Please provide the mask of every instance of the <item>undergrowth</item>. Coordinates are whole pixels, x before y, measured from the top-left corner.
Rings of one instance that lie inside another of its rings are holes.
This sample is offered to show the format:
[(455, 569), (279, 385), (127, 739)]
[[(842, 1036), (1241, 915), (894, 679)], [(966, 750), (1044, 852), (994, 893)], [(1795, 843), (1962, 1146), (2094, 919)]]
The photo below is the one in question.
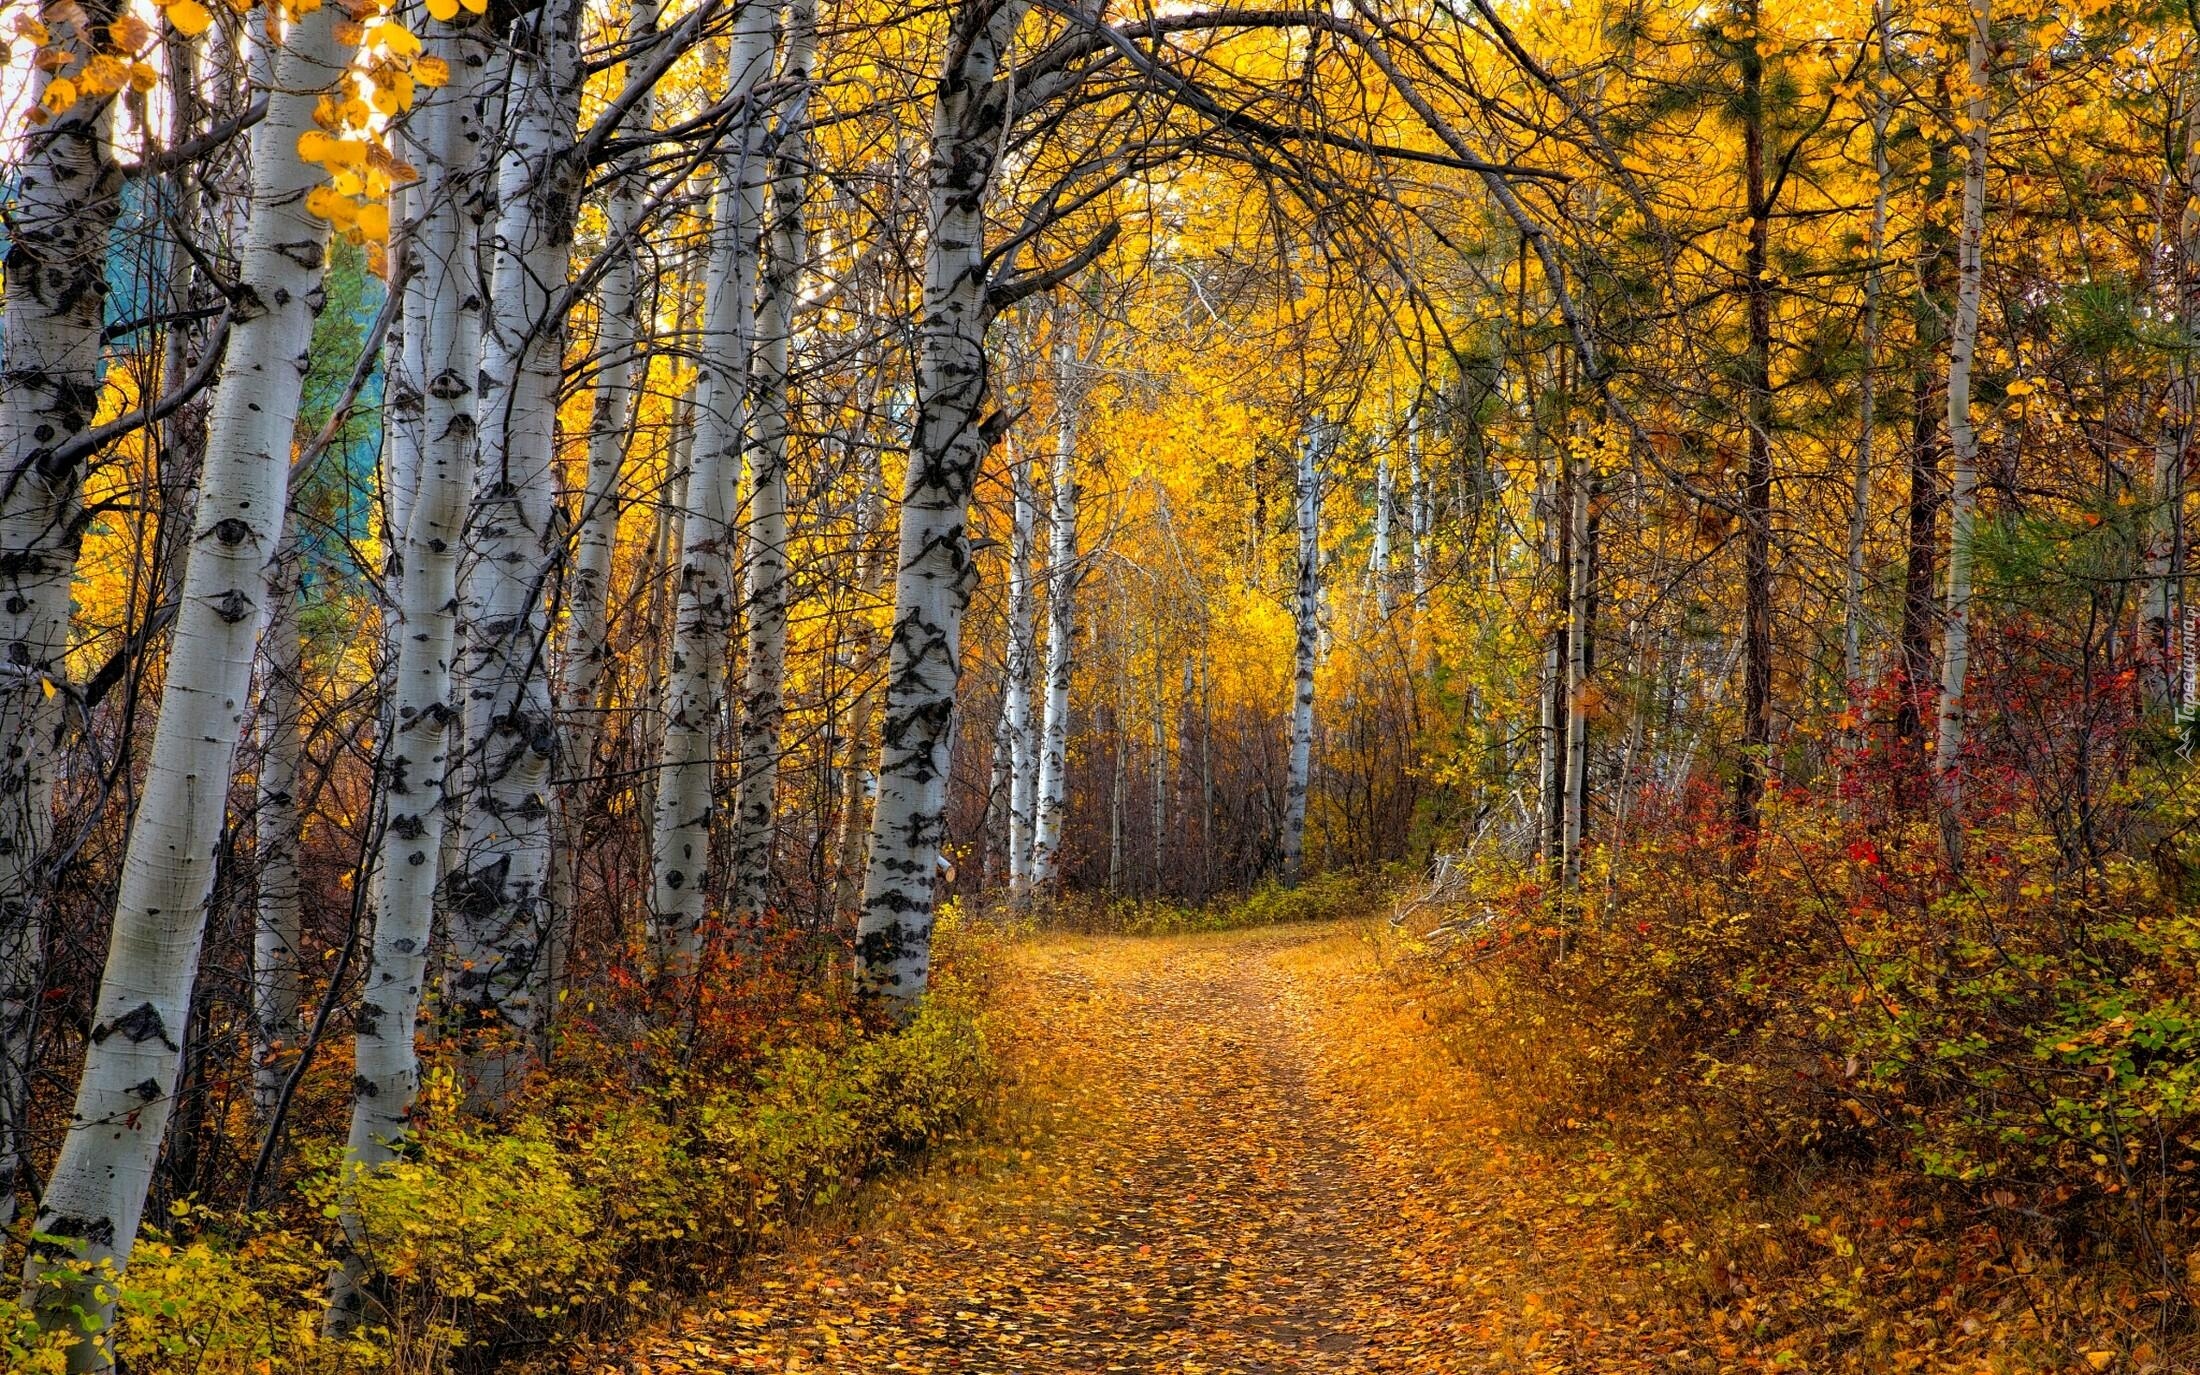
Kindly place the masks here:
[[(494, 1124), (461, 1119), (454, 1085), (430, 1072), (419, 1134), (406, 1159), (354, 1184), (371, 1295), (369, 1322), (355, 1336), (321, 1334), (341, 1179), (333, 1145), (301, 1186), (298, 1208), (243, 1217), (188, 1203), (143, 1235), (121, 1277), (114, 1351), (132, 1375), (266, 1375), (378, 1371), (398, 1375), (444, 1375), (534, 1356), (662, 1314), (668, 1293), (700, 1291), (727, 1280), (743, 1255), (886, 1166), (954, 1139), (990, 1092), (995, 1068), (985, 1030), (982, 956), (975, 937), (949, 935), (946, 962), (912, 1025), (869, 1035), (834, 1001), (780, 987), (782, 1016), (764, 1023), (752, 1018), (757, 990), (718, 999), (706, 988), (686, 1026), (667, 1031), (627, 1005), (576, 1008), (553, 1064), (513, 1114)], [(65, 1371), (70, 1356), (55, 1337), (41, 1337), (14, 1299), (0, 1296), (0, 1368), (31, 1375)]]
[(1519, 867), (1488, 858), (1454, 871), (1440, 892), (1405, 901), (1383, 943), (1393, 972), (1501, 1121), (1500, 1134), (1552, 1164), (1562, 1205), (1613, 1224), (1623, 1256), (1558, 1250), (1559, 1285), (1610, 1308), (1663, 1315), (1694, 1335), (1701, 1368), (1980, 1371), (2200, 1369), (2193, 1317), (2200, 1239), (2200, 926), (2159, 863), (2072, 868), (2018, 829), (1977, 831), (1962, 881), (1947, 873), (1928, 825), (1859, 827), (1840, 811), (1786, 799), (1770, 814), (1753, 863), (1739, 861), (1717, 822), (1643, 829), (1623, 852), (1596, 855), (1570, 900)]
[(1347, 920), (1361, 917), (1380, 903), (1398, 876), (1393, 872), (1341, 869), (1312, 874), (1293, 887), (1271, 880), (1248, 893), (1219, 896), (1200, 903), (1165, 898), (1094, 893), (1066, 893), (1051, 897), (1028, 915), (1038, 928), (1076, 933), (1151, 936), (1195, 934), (1295, 923)]

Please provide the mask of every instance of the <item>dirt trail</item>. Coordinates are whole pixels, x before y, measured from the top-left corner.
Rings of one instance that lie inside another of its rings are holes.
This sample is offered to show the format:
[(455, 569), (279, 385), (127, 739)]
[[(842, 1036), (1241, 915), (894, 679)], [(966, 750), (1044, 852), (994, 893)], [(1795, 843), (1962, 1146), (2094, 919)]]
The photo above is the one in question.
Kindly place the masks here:
[(1336, 1089), (1310, 1009), (1323, 992), (1296, 968), (1306, 947), (1347, 938), (1332, 930), (1296, 929), (1206, 938), (1045, 942), (1026, 953), (1024, 1062), (1039, 1066), (1030, 1149), (967, 1175), (937, 1170), (859, 1224), (763, 1260), (750, 1279), (683, 1326), (630, 1352), (628, 1370), (730, 1370), (1052, 1372), (1286, 1372), (1458, 1370), (1474, 1362), (1451, 1295), (1453, 1269), (1423, 1181), (1391, 1151), (1368, 1149), (1372, 1130), (1350, 1093)]

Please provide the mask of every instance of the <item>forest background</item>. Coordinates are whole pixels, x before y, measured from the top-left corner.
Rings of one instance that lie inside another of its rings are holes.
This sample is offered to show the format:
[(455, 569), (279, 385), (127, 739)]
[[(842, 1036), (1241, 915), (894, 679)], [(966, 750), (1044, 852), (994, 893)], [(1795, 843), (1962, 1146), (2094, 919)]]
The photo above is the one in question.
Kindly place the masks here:
[[(880, 1166), (965, 1128), (990, 1091), (982, 960), (932, 971), (935, 913), (1146, 929), (1393, 909), (1400, 950), (1442, 990), (1470, 1071), (1515, 1087), (1536, 1130), (1689, 1131), (1744, 1195), (1829, 1171), (1888, 1181), (1925, 1237), (2082, 1273), (2136, 1368), (2185, 1340), (2194, 1275), (2195, 741), (2200, 617), (2187, 594), (2200, 306), (2200, 21), (2180, 5), (2034, 1), (1126, 8), (1102, 3), (232, 3), (51, 0), (7, 7), (4, 342), (0, 342), (0, 1154), (25, 1298), (0, 1304), (0, 1343), (30, 1369), (469, 1368), (632, 1319)], [(1649, 1218), (1674, 1179), (1591, 1191)]]

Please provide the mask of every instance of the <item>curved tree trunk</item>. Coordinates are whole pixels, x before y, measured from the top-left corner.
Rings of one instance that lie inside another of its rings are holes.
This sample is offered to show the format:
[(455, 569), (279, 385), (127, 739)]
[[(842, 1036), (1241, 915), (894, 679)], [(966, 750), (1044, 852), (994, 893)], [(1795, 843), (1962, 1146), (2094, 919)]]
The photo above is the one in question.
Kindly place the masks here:
[(125, 1262), (134, 1242), (175, 1090), (180, 1050), (226, 811), (227, 785), (244, 722), (257, 639), (266, 615), (267, 567), (280, 546), (290, 457), (329, 228), (302, 204), (320, 175), (295, 155), (317, 100), (347, 69), (332, 7), (302, 17), (277, 59), (267, 115), (252, 133), (252, 209), (239, 269), (240, 295), (210, 426), (207, 456), (151, 758), (125, 856), (112, 935), (73, 1115), (34, 1225), (47, 1237), (26, 1262), (31, 1302), (41, 1326), (92, 1337), (71, 1355), (80, 1369), (104, 1369), (113, 1293), (57, 1259)]

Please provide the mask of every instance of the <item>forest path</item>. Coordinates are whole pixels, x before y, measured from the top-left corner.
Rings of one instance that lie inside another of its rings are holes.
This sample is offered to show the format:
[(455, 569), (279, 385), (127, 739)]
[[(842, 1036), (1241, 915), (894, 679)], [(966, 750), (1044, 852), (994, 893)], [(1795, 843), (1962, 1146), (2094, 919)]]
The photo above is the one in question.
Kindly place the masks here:
[(1457, 1202), (1370, 1118), (1364, 1092), (1340, 1068), (1367, 1051), (1334, 1043), (1335, 978), (1341, 963), (1367, 964), (1357, 936), (1312, 926), (1198, 937), (1049, 939), (1017, 949), (1008, 1032), (1029, 1119), (1017, 1142), (978, 1160), (914, 1175), (881, 1205), (761, 1261), (744, 1282), (625, 1357), (628, 1371), (1246, 1372), (1461, 1370), (1474, 1353), (1456, 1283)]

